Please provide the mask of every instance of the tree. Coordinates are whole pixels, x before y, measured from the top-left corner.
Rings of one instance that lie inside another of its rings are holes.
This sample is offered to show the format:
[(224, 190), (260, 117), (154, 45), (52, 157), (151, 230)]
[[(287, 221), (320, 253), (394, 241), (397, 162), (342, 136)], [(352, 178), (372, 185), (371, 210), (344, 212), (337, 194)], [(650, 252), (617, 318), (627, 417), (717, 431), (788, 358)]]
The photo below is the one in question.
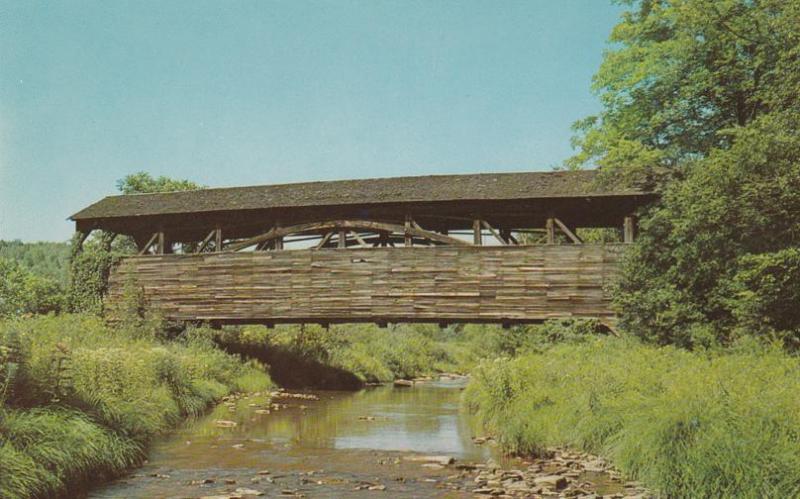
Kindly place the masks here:
[(120, 192), (124, 194), (135, 194), (148, 193), (169, 192), (193, 190), (205, 187), (191, 181), (183, 179), (174, 179), (164, 176), (154, 177), (145, 172), (138, 172), (129, 175), (117, 181), (117, 187)]
[[(741, 285), (761, 280), (751, 259), (757, 256), (769, 260), (773, 268), (761, 267), (762, 272), (773, 272), (783, 250), (800, 245), (800, 138), (797, 127), (788, 128), (784, 121), (766, 115), (749, 126), (736, 131), (730, 149), (716, 149), (688, 170), (686, 179), (666, 187), (661, 203), (653, 207), (642, 219), (639, 239), (626, 256), (616, 300), (621, 309), (622, 326), (636, 334), (661, 343), (677, 343), (688, 347), (711, 340), (732, 342), (745, 324), (750, 332), (766, 332), (751, 327), (756, 322), (750, 312), (746, 325), (737, 312), (748, 290)], [(772, 324), (787, 327), (779, 334), (800, 337), (800, 319), (796, 314), (794, 324), (775, 320)], [(800, 288), (800, 274), (789, 271), (793, 264), (786, 260), (787, 279), (779, 284), (787, 288)], [(758, 294), (768, 290), (754, 285), (749, 291)], [(750, 296), (749, 300), (759, 301), (768, 297)], [(712, 325), (711, 339), (707, 325)]]
[(798, 73), (798, 42), (800, 36), (800, 2), (791, 0), (621, 0), (629, 8), (610, 35), (611, 49), (607, 52), (592, 85), (604, 104), (602, 112), (576, 123), (574, 143), (579, 152), (567, 162), (568, 166), (577, 167), (593, 163), (603, 168), (607, 178), (660, 183), (666, 173), (680, 177), (682, 167), (706, 156), (713, 149), (730, 147), (733, 136), (724, 131), (737, 127), (744, 127), (764, 114), (796, 105)]
[[(621, 324), (627, 331), (660, 343), (675, 343), (689, 347), (711, 342), (729, 342), (744, 331), (766, 334), (771, 331), (753, 327), (757, 313), (767, 316), (793, 300), (792, 290), (800, 286), (795, 257), (784, 250), (800, 244), (800, 100), (800, 3), (796, 0), (625, 0), (629, 8), (611, 34), (612, 49), (608, 51), (593, 84), (603, 103), (603, 111), (576, 124), (578, 153), (566, 163), (573, 168), (592, 163), (599, 165), (606, 181), (650, 183), (663, 193), (661, 200), (642, 213), (640, 237), (627, 255), (615, 300), (621, 311)], [(795, 319), (762, 321), (789, 344), (800, 339), (800, 317)]]

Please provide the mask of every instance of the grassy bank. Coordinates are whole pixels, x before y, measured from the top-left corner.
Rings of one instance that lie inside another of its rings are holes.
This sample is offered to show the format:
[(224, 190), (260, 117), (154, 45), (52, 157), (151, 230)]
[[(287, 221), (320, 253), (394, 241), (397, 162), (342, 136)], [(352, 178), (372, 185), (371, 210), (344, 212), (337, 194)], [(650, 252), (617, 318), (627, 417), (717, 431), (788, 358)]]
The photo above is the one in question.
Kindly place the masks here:
[(384, 382), (399, 378), (408, 378), (457, 369), (456, 351), (458, 347), (437, 337), (438, 329), (424, 326), (401, 325), (382, 328), (372, 325), (349, 324), (332, 326), (328, 329), (315, 325), (292, 325), (278, 326), (273, 329), (257, 326), (238, 328), (225, 328), (217, 333), (216, 340), (228, 350), (262, 360), (270, 366), (273, 378), (280, 384), (287, 387), (356, 388), (367, 382)]
[(172, 427), (184, 418), (199, 414), (211, 403), (229, 392), (261, 390), (271, 387), (271, 381), (263, 371), (217, 349), (206, 336), (190, 331), (174, 341), (158, 340), (156, 330), (123, 327), (108, 328), (98, 318), (82, 315), (62, 315), (0, 321), (0, 493), (2, 498), (55, 497), (79, 488), (89, 480), (93, 483), (116, 475), (143, 460), (147, 443), (153, 436)]
[(259, 326), (226, 328), (213, 334), (216, 341), (228, 350), (259, 359), (270, 366), (272, 377), (280, 384), (287, 387), (356, 388), (366, 382), (385, 382), (400, 378), (411, 378), (443, 372), (467, 373), (483, 359), (517, 355), (523, 352), (544, 350), (555, 342), (576, 340), (599, 334), (599, 323), (587, 320), (549, 321), (542, 325), (519, 326), (508, 329), (495, 325), (453, 325), (442, 328), (437, 325), (417, 324), (399, 324), (381, 328), (373, 324), (349, 324), (332, 326), (328, 329), (315, 325), (284, 325), (269, 329)]
[(800, 361), (777, 350), (741, 349), (723, 353), (693, 353), (672, 348), (656, 348), (621, 339), (600, 339), (576, 345), (559, 345), (543, 354), (528, 354), (515, 359), (488, 362), (476, 369), (464, 397), (467, 406), (510, 453), (539, 454), (548, 446), (564, 445), (587, 450), (610, 458), (624, 473), (640, 480), (669, 497), (800, 497), (800, 368)]

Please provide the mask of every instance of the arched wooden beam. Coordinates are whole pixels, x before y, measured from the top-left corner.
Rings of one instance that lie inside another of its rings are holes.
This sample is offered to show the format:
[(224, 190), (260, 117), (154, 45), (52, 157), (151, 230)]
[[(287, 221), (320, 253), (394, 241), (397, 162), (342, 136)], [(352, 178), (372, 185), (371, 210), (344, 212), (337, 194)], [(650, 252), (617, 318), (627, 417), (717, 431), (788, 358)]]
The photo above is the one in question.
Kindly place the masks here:
[(424, 238), (444, 244), (461, 245), (471, 245), (468, 242), (426, 230), (414, 225), (407, 227), (403, 225), (363, 220), (335, 220), (331, 221), (307, 223), (284, 227), (276, 227), (265, 233), (228, 246), (226, 251), (237, 251), (265, 241), (298, 233), (317, 231), (323, 232), (340, 229), (393, 232), (402, 234), (407, 233), (413, 236)]

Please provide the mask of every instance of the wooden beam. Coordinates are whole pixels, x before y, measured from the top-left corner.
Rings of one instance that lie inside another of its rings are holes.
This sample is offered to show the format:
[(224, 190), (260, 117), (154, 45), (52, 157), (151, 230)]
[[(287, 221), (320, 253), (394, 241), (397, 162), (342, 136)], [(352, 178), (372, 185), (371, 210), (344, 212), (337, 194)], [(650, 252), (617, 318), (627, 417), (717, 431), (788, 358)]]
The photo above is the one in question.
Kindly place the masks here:
[(166, 254), (165, 253), (165, 234), (163, 230), (161, 230), (155, 234), (157, 234), (157, 240), (156, 253), (160, 255)]
[(411, 247), (413, 244), (413, 237), (410, 232), (410, 230), (412, 227), (412, 220), (409, 214), (405, 216), (404, 237), (404, 243), (405, 247)]
[[(273, 249), (276, 250), (283, 250), (284, 248), (284, 237), (282, 236), (277, 236), (274, 240)], [(276, 229), (280, 227), (280, 221), (278, 220), (275, 224)]]
[(223, 246), (222, 229), (220, 228), (216, 228), (215, 231), (215, 252), (220, 252), (223, 250)]
[(482, 236), (481, 219), (473, 219), (473, 244), (478, 246), (482, 245)]
[(384, 232), (404, 234), (408, 230), (411, 236), (429, 239), (445, 244), (460, 245), (470, 245), (465, 241), (426, 230), (417, 228), (412, 226), (407, 229), (402, 225), (364, 220), (334, 220), (330, 221), (307, 223), (273, 229), (263, 234), (229, 245), (227, 250), (237, 251), (276, 237), (305, 232), (331, 230), (364, 230), (374, 232)]
[(353, 231), (351, 233), (353, 236), (358, 242), (362, 247), (367, 247), (369, 246), (365, 240), (357, 233), (357, 232)]
[(138, 254), (140, 255), (144, 255), (154, 243), (157, 239), (159, 235), (158, 231), (151, 236), (151, 237), (148, 241), (141, 249)]
[(89, 236), (91, 232), (91, 230), (87, 231), (76, 231), (77, 239), (75, 249), (76, 254), (82, 251), (83, 245), (86, 240)]
[(341, 228), (338, 232), (338, 248), (346, 248), (346, 237), (347, 231), (342, 229)]
[(548, 218), (546, 222), (546, 244), (555, 244), (555, 224), (553, 218)]
[(631, 216), (624, 217), (623, 231), (624, 235), (623, 240), (626, 243), (633, 243), (635, 238), (636, 224), (635, 217)]
[(504, 240), (506, 243), (515, 245), (519, 245), (519, 241), (513, 236), (510, 229), (501, 229), (500, 231), (500, 235)]
[(490, 231), (490, 232), (501, 244), (506, 245), (509, 243), (503, 238), (498, 233), (487, 221), (483, 220), (481, 221), (483, 226), (483, 227)]
[(199, 246), (195, 252), (200, 253), (204, 251), (210, 242), (214, 237), (216, 233), (216, 230), (212, 230), (204, 239)]
[(333, 234), (333, 231), (329, 231), (324, 235), (320, 241), (313, 249), (318, 250), (322, 248), (331, 238)]
[(583, 241), (566, 226), (561, 220), (557, 218), (553, 218), (554, 221), (563, 232), (576, 244), (583, 244)]

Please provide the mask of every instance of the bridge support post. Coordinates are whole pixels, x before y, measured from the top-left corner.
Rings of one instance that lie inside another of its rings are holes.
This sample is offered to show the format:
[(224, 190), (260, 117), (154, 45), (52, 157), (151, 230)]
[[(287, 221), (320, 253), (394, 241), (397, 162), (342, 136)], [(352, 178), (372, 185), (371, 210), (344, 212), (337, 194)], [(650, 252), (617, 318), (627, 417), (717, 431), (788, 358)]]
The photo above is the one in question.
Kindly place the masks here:
[(74, 248), (73, 246), (74, 255), (78, 254), (82, 251), (84, 242), (89, 236), (91, 234), (91, 230), (85, 231), (79, 231), (81, 230), (75, 232), (75, 238), (76, 242)]
[(547, 244), (555, 244), (555, 222), (554, 218), (548, 218), (546, 222), (546, 232)]
[(165, 239), (165, 234), (163, 230), (159, 230), (157, 234), (157, 245), (156, 252), (158, 255), (162, 255), (166, 253), (165, 244), (166, 246)]
[(482, 245), (482, 224), (480, 219), (475, 219), (473, 222), (473, 244), (478, 246)]
[(632, 216), (625, 216), (623, 226), (623, 231), (624, 235), (623, 240), (626, 243), (632, 243), (634, 242), (636, 227), (635, 218)]

